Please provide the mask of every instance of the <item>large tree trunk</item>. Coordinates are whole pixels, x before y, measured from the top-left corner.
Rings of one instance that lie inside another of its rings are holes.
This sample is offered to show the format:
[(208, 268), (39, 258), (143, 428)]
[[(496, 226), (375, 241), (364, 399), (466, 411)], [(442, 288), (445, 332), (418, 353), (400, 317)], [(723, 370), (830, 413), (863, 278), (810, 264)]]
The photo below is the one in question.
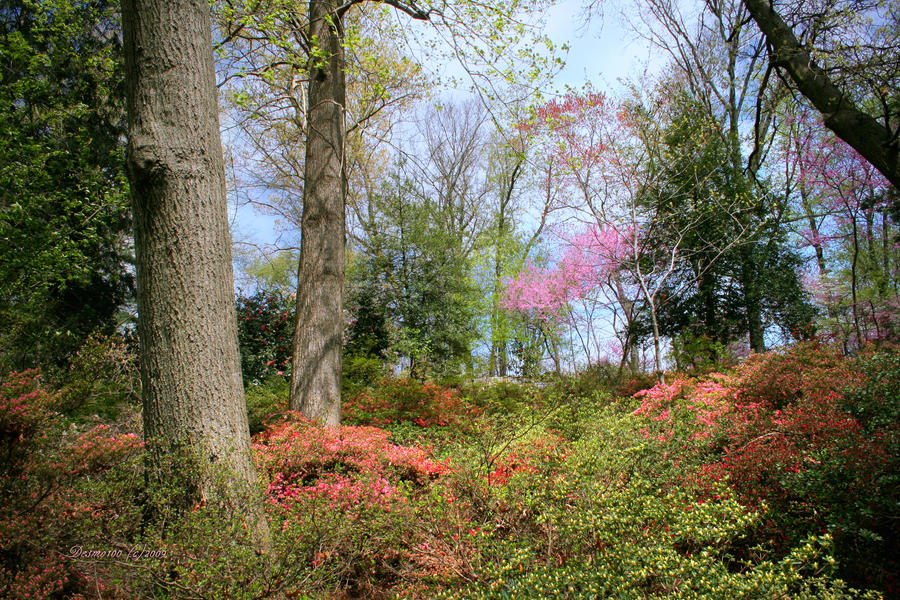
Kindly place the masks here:
[[(255, 485), (256, 476), (250, 453), (250, 438), (241, 376), (223, 163), (214, 75), (209, 7), (205, 0), (123, 0), (123, 15), (128, 126), (128, 163), (133, 199), (144, 429), (146, 438), (157, 453), (185, 447), (201, 462), (197, 481), (192, 481), (202, 499), (228, 503), (246, 517), (249, 527), (264, 541), (268, 532), (261, 512), (248, 505), (248, 494)], [(222, 471), (228, 474), (228, 484), (215, 483)]]
[(765, 36), (770, 48), (770, 63), (787, 71), (797, 88), (815, 107), (822, 115), (826, 126), (857, 151), (882, 173), (896, 188), (900, 190), (900, 142), (889, 129), (861, 110), (854, 104), (849, 94), (837, 88), (826, 72), (815, 62), (768, 0), (743, 0), (745, 6)]
[(345, 116), (345, 81), (341, 23), (336, 0), (309, 0), (310, 39), (317, 40), (319, 52), (314, 52), (310, 64), (308, 131), (305, 164), (304, 198), (301, 228), (301, 255), (298, 275), (297, 318), (292, 357), (290, 406), (308, 417), (329, 425), (338, 425), (340, 417), (341, 367), (343, 294), (345, 263), (345, 208), (346, 182), (344, 166)]

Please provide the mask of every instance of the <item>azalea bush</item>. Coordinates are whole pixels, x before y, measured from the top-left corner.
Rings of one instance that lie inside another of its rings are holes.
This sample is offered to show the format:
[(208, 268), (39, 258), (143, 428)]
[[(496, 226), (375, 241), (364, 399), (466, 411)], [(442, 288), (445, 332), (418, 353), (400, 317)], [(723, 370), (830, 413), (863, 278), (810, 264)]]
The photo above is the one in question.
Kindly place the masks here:
[(0, 385), (0, 485), (3, 501), (0, 505), (0, 597), (21, 599), (50, 598), (68, 595), (96, 586), (97, 574), (91, 572), (91, 565), (67, 559), (73, 548), (97, 546), (112, 533), (127, 529), (139, 512), (134, 505), (123, 504), (119, 494), (128, 484), (143, 442), (135, 432), (114, 431), (107, 423), (70, 428), (59, 411), (64, 395), (47, 388), (38, 369), (8, 375)]
[(295, 413), (289, 413), (253, 439), (258, 467), (266, 485), (267, 511), (281, 549), (306, 566), (310, 588), (334, 593), (350, 590), (360, 593), (389, 585), (398, 579), (401, 566), (409, 564), (411, 548), (416, 538), (415, 503), (431, 483), (447, 472), (447, 464), (432, 459), (427, 449), (392, 444), (389, 432), (375, 427), (357, 426), (323, 427)]
[[(698, 477), (728, 482), (742, 504), (765, 515), (758, 525), (758, 539), (771, 540), (782, 553), (809, 535), (832, 534), (844, 574), (860, 584), (888, 586), (891, 540), (897, 540), (896, 511), (897, 425), (877, 416), (896, 412), (897, 397), (884, 394), (885, 388), (874, 379), (830, 347), (814, 343), (800, 344), (785, 352), (753, 356), (729, 375), (715, 373), (700, 379), (677, 379), (640, 394), (641, 406), (633, 413), (642, 419), (642, 435), (676, 452), (680, 446), (680, 460), (691, 454), (699, 459)], [(854, 409), (871, 415), (867, 428), (854, 415)], [(861, 565), (868, 564), (864, 576)]]
[(481, 413), (483, 409), (463, 400), (455, 389), (443, 386), (429, 381), (421, 382), (414, 379), (386, 377), (380, 380), (374, 388), (366, 389), (346, 400), (342, 406), (342, 417), (344, 422), (351, 424), (385, 426), (401, 422), (409, 422), (423, 428), (454, 426), (462, 426)]

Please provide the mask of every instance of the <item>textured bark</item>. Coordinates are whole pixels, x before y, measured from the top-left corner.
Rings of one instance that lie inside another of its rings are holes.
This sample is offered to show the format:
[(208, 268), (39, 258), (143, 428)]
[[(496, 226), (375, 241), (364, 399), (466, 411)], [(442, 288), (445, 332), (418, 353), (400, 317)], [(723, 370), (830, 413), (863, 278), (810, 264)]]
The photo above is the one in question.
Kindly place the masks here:
[(900, 140), (875, 119), (857, 108), (850, 97), (836, 87), (825, 71), (817, 65), (768, 0), (743, 0), (751, 16), (763, 32), (770, 47), (770, 60), (773, 65), (785, 69), (801, 93), (808, 98), (822, 115), (826, 126), (863, 156), (889, 180), (895, 188), (900, 189)]
[(321, 58), (312, 58), (310, 68), (308, 127), (305, 166), (303, 213), (301, 223), (301, 255), (298, 273), (297, 318), (292, 357), (290, 406), (308, 417), (329, 425), (337, 425), (340, 419), (341, 365), (343, 292), (345, 264), (345, 211), (346, 181), (344, 165), (345, 123), (344, 110), (345, 98), (344, 54), (342, 44), (341, 18), (337, 11), (339, 3), (334, 0), (310, 0), (310, 39), (317, 40)]
[(753, 254), (748, 248), (742, 257), (740, 282), (743, 292), (744, 306), (746, 313), (750, 347), (754, 352), (761, 353), (766, 351), (762, 313), (760, 284), (758, 271), (759, 267), (753, 259)]
[[(232, 504), (252, 520), (253, 530), (265, 537), (265, 522), (256, 510), (249, 510), (243, 493), (252, 489), (256, 477), (250, 454), (250, 440), (240, 367), (223, 161), (214, 76), (209, 5), (205, 0), (124, 0), (123, 5), (128, 125), (128, 164), (133, 198), (144, 424), (145, 437), (157, 447), (188, 447), (201, 461), (200, 481), (193, 482), (204, 499)], [(213, 480), (224, 471), (231, 479), (224, 488)]]

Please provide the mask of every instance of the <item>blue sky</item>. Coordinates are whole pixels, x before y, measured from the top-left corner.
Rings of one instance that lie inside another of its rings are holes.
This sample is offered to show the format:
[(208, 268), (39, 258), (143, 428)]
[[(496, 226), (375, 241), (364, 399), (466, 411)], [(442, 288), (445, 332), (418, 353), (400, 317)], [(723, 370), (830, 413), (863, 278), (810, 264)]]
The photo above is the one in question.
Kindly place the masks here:
[[(637, 39), (612, 3), (606, 3), (605, 15), (596, 15), (585, 27), (582, 7), (585, 0), (563, 0), (548, 10), (547, 15), (546, 33), (556, 45), (566, 44), (570, 48), (565, 57), (566, 65), (554, 79), (551, 89), (545, 91), (546, 95), (564, 91), (567, 87), (580, 88), (589, 82), (596, 90), (612, 93), (622, 89), (621, 80), (636, 76), (651, 64), (649, 47), (641, 40)], [(244, 241), (264, 245), (276, 242), (276, 219), (270, 215), (261, 214), (247, 206), (239, 208), (236, 214), (231, 206), (234, 241)], [(458, 67), (447, 64), (441, 70), (452, 71)], [(224, 142), (229, 143), (227, 133)]]
[(567, 86), (578, 88), (589, 82), (598, 90), (609, 92), (620, 88), (618, 81), (636, 75), (642, 71), (650, 59), (649, 48), (642, 40), (637, 39), (613, 3), (606, 3), (605, 14), (595, 15), (585, 28), (582, 7), (584, 0), (564, 0), (553, 7), (548, 13), (547, 33), (556, 44), (567, 43), (570, 47), (565, 67), (554, 80), (555, 85), (560, 88)]

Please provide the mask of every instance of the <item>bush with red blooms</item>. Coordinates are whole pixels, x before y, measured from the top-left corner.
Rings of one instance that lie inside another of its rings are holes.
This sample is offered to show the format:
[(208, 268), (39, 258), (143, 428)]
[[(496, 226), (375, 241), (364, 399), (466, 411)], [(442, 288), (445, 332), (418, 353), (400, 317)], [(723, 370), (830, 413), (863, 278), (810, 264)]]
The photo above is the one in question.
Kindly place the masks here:
[(421, 382), (413, 379), (388, 377), (383, 379), (372, 389), (365, 389), (344, 402), (342, 406), (342, 421), (350, 424), (384, 426), (404, 422), (410, 422), (424, 428), (439, 426), (464, 426), (474, 418), (483, 412), (482, 408), (461, 399), (457, 391), (429, 381)]
[(372, 593), (373, 587), (388, 586), (395, 582), (400, 570), (408, 568), (420, 533), (416, 528), (415, 498), (430, 493), (428, 486), (449, 470), (446, 464), (431, 459), (428, 449), (396, 445), (389, 441), (390, 433), (374, 427), (360, 426), (323, 427), (296, 413), (290, 413), (254, 438), (254, 448), (260, 473), (266, 478), (267, 508), (272, 523), (284, 539), (291, 539), (301, 549), (299, 559), (315, 570), (316, 586), (353, 590), (358, 594)]
[(294, 322), (294, 301), (282, 294), (259, 291), (251, 296), (238, 296), (237, 303), (238, 333), (241, 355), (242, 374), (245, 385), (289, 372)]
[[(766, 527), (760, 534), (786, 549), (807, 534), (832, 533), (844, 568), (844, 575), (858, 583), (890, 586), (884, 578), (891, 568), (884, 562), (890, 554), (887, 547), (898, 539), (896, 470), (897, 466), (897, 422), (870, 419), (871, 426), (864, 427), (854, 415), (852, 398), (870, 381), (862, 369), (831, 347), (812, 342), (798, 345), (786, 351), (752, 356), (729, 376), (715, 373), (701, 380), (678, 379), (638, 394), (643, 403), (634, 413), (645, 418), (644, 436), (666, 444), (675, 439), (700, 441), (696, 448), (707, 463), (699, 468), (703, 476), (727, 480), (743, 504), (756, 509), (767, 507)], [(871, 561), (881, 564), (881, 570), (869, 567), (877, 580), (861, 576), (861, 564)], [(896, 411), (897, 395), (883, 400), (880, 412)]]
[(641, 400), (641, 405), (631, 414), (647, 418), (653, 426), (641, 428), (642, 437), (654, 439), (659, 442), (679, 442), (682, 449), (691, 449), (685, 443), (689, 440), (704, 442), (691, 447), (705, 450), (713, 440), (718, 440), (722, 433), (720, 421), (724, 415), (733, 413), (736, 408), (732, 377), (719, 373), (713, 373), (702, 379), (677, 377), (667, 384), (659, 384), (634, 395)]
[(42, 384), (40, 370), (11, 373), (0, 385), (0, 495), (3, 499), (0, 509), (0, 598), (51, 598), (73, 593), (98, 580), (96, 575), (82, 570), (90, 565), (66, 558), (72, 549), (87, 543), (123, 515), (99, 489), (98, 482), (104, 479), (114, 466), (133, 460), (143, 442), (133, 433), (114, 433), (108, 425), (99, 425), (82, 432), (64, 429), (64, 423), (57, 410), (62, 394), (49, 392)]
[(445, 472), (447, 468), (445, 464), (431, 460), (427, 449), (395, 445), (389, 442), (390, 433), (375, 427), (355, 426), (323, 427), (297, 413), (287, 413), (282, 419), (254, 438), (254, 447), (259, 468), (270, 476), (269, 495), (277, 503), (289, 503), (294, 497), (308, 493), (331, 497), (335, 488), (327, 483), (337, 477), (343, 481), (368, 480), (378, 483), (378, 496), (391, 495), (384, 490), (395, 490), (399, 482), (412, 482), (420, 485)]
[(487, 475), (487, 484), (493, 486), (500, 486), (508, 484), (514, 476), (521, 475), (535, 474), (547, 469), (551, 465), (558, 465), (565, 460), (566, 452), (565, 440), (549, 433), (544, 435), (530, 438), (503, 448), (501, 453), (493, 457), (489, 462), (489, 471)]

